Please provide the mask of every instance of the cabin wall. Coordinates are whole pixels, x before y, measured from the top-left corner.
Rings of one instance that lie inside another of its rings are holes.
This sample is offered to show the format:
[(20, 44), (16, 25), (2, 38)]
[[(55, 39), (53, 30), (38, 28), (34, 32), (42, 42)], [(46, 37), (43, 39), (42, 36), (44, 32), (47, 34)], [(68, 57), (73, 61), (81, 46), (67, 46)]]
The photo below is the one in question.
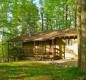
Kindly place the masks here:
[(23, 48), (27, 49), (28, 48), (33, 48), (34, 44), (33, 46), (33, 42), (24, 42), (23, 44)]
[(34, 52), (33, 47), (34, 49), (34, 43), (32, 42), (24, 42), (23, 45), (24, 54), (26, 57), (30, 56), (34, 56)]
[(68, 59), (77, 59), (78, 57), (78, 45), (77, 41), (78, 43), (77, 39), (68, 39), (64, 40), (64, 41), (66, 45), (65, 46), (65, 58)]

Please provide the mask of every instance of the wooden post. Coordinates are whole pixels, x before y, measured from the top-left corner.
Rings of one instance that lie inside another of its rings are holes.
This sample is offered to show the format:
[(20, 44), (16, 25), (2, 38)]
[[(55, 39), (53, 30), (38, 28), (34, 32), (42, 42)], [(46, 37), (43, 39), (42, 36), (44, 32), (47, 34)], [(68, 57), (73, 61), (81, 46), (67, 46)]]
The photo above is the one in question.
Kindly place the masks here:
[(52, 39), (52, 52), (53, 56), (55, 56), (54, 49), (54, 39)]
[(45, 42), (45, 55), (46, 53), (46, 40)]
[(34, 42), (34, 55), (35, 53), (35, 40)]
[(41, 40), (40, 44), (41, 52), (41, 57), (43, 54), (43, 44)]
[(65, 44), (64, 46), (64, 60), (65, 58)]
[(45, 57), (46, 51), (46, 41), (43, 41), (42, 46), (43, 53), (43, 57)]
[(59, 47), (59, 56), (62, 57), (62, 44), (60, 44)]

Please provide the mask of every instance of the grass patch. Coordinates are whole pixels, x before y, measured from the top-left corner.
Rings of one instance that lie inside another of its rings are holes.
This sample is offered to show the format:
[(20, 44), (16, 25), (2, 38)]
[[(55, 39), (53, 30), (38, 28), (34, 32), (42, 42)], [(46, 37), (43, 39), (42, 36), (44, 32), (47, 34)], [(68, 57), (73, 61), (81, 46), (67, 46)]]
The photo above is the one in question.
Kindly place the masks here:
[(0, 80), (80, 80), (81, 78), (86, 76), (86, 73), (84, 72), (83, 72), (77, 71), (79, 70), (75, 67), (70, 67), (60, 66), (60, 67), (57, 65), (47, 64), (36, 62), (12, 62), (8, 63), (0, 63)]

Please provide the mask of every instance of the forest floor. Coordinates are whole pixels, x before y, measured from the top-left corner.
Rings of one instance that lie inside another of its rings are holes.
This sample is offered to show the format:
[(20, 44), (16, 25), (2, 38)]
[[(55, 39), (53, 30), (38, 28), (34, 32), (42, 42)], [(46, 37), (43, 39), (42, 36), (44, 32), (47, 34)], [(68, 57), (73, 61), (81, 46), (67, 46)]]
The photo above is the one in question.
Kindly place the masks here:
[(86, 80), (86, 79), (82, 79), (85, 78), (86, 78), (86, 72), (80, 72), (77, 67), (77, 60), (58, 60), (54, 61), (26, 61), (16, 62), (12, 62), (6, 63), (8, 62), (2, 63), (0, 63), (0, 80)]

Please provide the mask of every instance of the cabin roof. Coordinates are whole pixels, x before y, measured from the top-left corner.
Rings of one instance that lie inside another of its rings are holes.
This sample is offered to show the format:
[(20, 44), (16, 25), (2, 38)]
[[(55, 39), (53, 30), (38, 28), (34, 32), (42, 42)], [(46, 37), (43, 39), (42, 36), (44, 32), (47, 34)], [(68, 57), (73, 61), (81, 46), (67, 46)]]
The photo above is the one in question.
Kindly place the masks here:
[(44, 32), (36, 33), (31, 36), (28, 35), (30, 34), (27, 34), (15, 37), (15, 38), (8, 40), (8, 41), (12, 42), (13, 41), (17, 42), (15, 41), (21, 41), (25, 42), (30, 41), (42, 41), (50, 39), (59, 38), (72, 38), (77, 37), (77, 29), (75, 28), (69, 28), (71, 29), (58, 30), (50, 31)]

